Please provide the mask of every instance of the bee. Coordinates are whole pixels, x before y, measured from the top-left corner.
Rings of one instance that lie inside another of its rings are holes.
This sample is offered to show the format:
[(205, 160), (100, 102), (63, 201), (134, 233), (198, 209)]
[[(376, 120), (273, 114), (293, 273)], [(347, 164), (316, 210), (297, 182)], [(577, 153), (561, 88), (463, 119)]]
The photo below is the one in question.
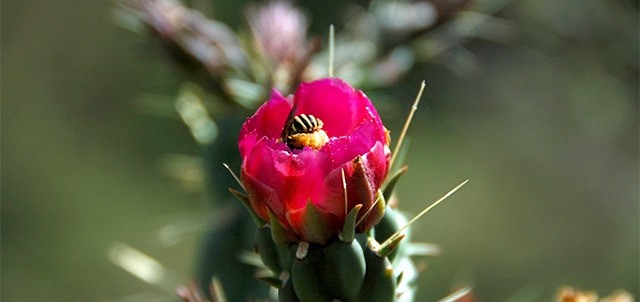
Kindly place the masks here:
[(325, 131), (322, 128), (324, 124), (320, 119), (312, 115), (302, 114), (298, 115), (294, 115), (294, 112), (297, 106), (294, 106), (291, 111), (283, 129), (281, 140), (286, 143), (291, 149), (301, 149), (306, 146), (318, 150), (328, 142), (329, 138)]

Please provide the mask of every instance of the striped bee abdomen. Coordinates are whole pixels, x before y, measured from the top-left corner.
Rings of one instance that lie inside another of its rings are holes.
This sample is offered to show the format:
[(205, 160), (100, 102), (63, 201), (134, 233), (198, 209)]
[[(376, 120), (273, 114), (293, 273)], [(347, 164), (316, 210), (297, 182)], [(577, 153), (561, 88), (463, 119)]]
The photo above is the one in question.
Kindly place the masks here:
[(290, 135), (300, 133), (311, 133), (322, 128), (324, 124), (320, 119), (312, 115), (301, 114), (294, 117), (291, 126), (289, 133)]
[(306, 146), (317, 150), (326, 144), (329, 140), (328, 136), (322, 128), (324, 124), (320, 119), (312, 115), (302, 114), (295, 116), (287, 123), (288, 127), (285, 131), (286, 135), (283, 139), (291, 149), (301, 149)]

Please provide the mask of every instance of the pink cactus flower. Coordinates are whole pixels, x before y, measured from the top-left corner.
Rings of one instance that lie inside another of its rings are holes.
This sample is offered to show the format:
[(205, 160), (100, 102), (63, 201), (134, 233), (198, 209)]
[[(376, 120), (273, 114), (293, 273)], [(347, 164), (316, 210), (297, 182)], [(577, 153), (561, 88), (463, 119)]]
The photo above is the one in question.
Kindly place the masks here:
[(303, 55), (306, 44), (306, 38), (308, 23), (306, 16), (288, 1), (271, 1), (263, 6), (250, 8), (247, 13), (247, 17), (254, 40), (257, 49), (266, 56), (273, 60), (275, 64), (280, 64), (285, 62), (294, 63)]
[[(357, 219), (362, 221), (356, 228), (360, 233), (369, 230), (383, 217), (385, 202), (378, 197), (378, 192), (389, 170), (390, 151), (388, 145), (388, 134), (376, 110), (366, 95), (338, 78), (326, 78), (300, 85), (293, 96), (284, 97), (274, 89), (270, 98), (242, 126), (239, 137), (239, 148), (242, 159), (241, 181), (248, 194), (249, 202), (256, 215), (266, 222), (276, 221), (283, 227), (287, 241), (325, 244), (342, 230), (346, 215), (355, 205), (363, 204)], [(343, 183), (346, 183), (347, 198), (345, 198)], [(306, 138), (302, 139), (295, 138), (298, 134)]]

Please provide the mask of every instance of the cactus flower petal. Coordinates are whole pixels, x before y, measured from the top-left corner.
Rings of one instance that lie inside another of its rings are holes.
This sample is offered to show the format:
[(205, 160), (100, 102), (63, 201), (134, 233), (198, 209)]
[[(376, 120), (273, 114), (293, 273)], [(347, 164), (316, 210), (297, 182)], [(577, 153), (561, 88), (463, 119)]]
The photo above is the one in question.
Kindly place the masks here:
[[(251, 207), (258, 217), (269, 222), (269, 210), (288, 231), (291, 242), (302, 241), (324, 244), (341, 230), (348, 212), (356, 205), (363, 204), (363, 211), (358, 215), (364, 215), (374, 204), (380, 188), (388, 172), (390, 152), (387, 143), (387, 133), (375, 108), (363, 92), (336, 78), (328, 78), (301, 84), (293, 96), (284, 97), (274, 89), (270, 98), (244, 123), (240, 132), (239, 147), (242, 158), (241, 179), (247, 193)], [(326, 133), (329, 139), (326, 143), (319, 146), (304, 145), (300, 148), (290, 146), (282, 134), (289, 118), (303, 114), (322, 120), (315, 125)], [(385, 202), (374, 211), (370, 211), (357, 230), (361, 232), (368, 230), (382, 218)], [(347, 189), (346, 207), (343, 183), (343, 170)]]

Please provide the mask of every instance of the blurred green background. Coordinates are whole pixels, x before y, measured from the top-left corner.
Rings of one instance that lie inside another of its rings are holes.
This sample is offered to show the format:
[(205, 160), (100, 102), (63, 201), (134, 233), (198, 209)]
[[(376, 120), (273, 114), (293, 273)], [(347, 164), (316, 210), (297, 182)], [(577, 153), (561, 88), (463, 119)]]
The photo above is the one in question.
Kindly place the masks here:
[[(477, 66), (455, 73), (442, 60), (420, 65), (407, 79), (385, 93), (408, 107), (422, 78), (429, 83), (410, 135), (409, 172), (400, 183), (399, 193), (404, 211), (417, 212), (466, 178), (471, 179), (467, 186), (416, 224), (415, 238), (441, 245), (443, 256), (428, 259), (418, 295), (420, 301), (435, 301), (457, 286), (471, 282), (480, 301), (549, 301), (558, 286), (567, 284), (607, 294), (621, 287), (639, 296), (638, 12), (638, 1), (572, 0), (514, 0), (496, 15), (514, 27), (516, 35), (509, 43), (473, 42), (467, 46)], [(1, 211), (2, 301), (115, 301), (176, 300), (167, 289), (152, 287), (111, 263), (107, 252), (119, 241), (156, 258), (171, 274), (166, 278), (183, 284), (191, 278), (200, 238), (212, 209), (206, 193), (188, 191), (164, 174), (161, 162), (166, 154), (198, 155), (200, 151), (179, 119), (140, 114), (135, 101), (143, 94), (174, 96), (184, 78), (147, 37), (135, 35), (111, 23), (112, 4), (106, 1), (22, 1), (2, 1), (2, 117), (2, 207)], [(330, 23), (340, 23), (339, 0), (323, 5), (310, 1), (306, 6), (315, 30), (323, 31)], [(242, 1), (214, 1), (215, 16), (237, 27), (242, 21)], [(398, 134), (404, 111), (385, 113), (389, 128)], [(166, 239), (167, 225), (181, 230), (176, 241)]]

